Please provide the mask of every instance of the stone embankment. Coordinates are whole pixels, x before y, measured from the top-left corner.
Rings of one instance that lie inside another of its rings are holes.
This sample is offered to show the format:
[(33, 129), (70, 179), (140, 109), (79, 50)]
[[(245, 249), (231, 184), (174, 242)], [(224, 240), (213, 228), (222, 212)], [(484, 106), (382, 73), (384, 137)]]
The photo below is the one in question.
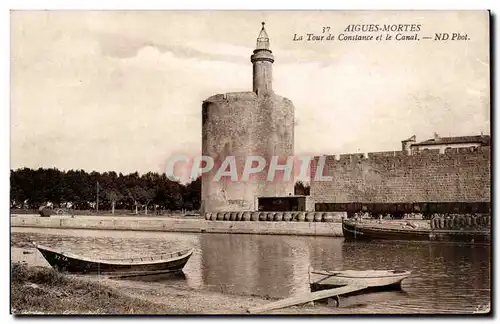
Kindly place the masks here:
[(208, 233), (245, 234), (293, 235), (342, 237), (341, 213), (232, 213), (224, 213), (221, 220), (217, 219), (220, 213), (204, 215), (211, 221), (200, 218), (178, 218), (147, 216), (128, 217), (120, 216), (63, 216), (55, 215), (48, 217), (41, 217), (37, 215), (11, 215), (11, 227), (31, 227), (77, 229), (153, 231), (176, 232)]

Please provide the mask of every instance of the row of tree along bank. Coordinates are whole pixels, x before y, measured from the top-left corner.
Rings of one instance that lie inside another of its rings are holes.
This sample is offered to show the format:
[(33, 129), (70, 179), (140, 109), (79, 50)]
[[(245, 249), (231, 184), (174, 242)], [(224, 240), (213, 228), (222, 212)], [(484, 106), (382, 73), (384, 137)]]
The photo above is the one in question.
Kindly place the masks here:
[(51, 206), (81, 210), (98, 210), (125, 209), (137, 212), (144, 208), (170, 210), (196, 210), (200, 209), (201, 187), (201, 179), (197, 179), (185, 185), (169, 180), (166, 175), (150, 172), (140, 176), (137, 172), (126, 175), (114, 172), (95, 172), (88, 173), (82, 170), (61, 171), (55, 168), (47, 169), (42, 168), (35, 170), (27, 168), (11, 170), (10, 178), (11, 190), (11, 208), (36, 209), (40, 206), (47, 204)]
[[(128, 210), (137, 214), (142, 211), (163, 214), (163, 211), (169, 210), (173, 211), (186, 210), (191, 211), (200, 209), (201, 195), (201, 177), (187, 184), (182, 184), (168, 179), (165, 173), (161, 174), (150, 172), (139, 176), (137, 172), (125, 175), (113, 171), (101, 173), (95, 171), (88, 173), (83, 170), (77, 170), (61, 171), (55, 168), (46, 169), (40, 168), (36, 170), (28, 168), (10, 170), (10, 200), (11, 208), (37, 211), (40, 206), (45, 205), (56, 208), (67, 208), (73, 210), (92, 211), (92, 213), (102, 211)], [(295, 184), (295, 194), (302, 195), (309, 195), (309, 187), (300, 181)]]

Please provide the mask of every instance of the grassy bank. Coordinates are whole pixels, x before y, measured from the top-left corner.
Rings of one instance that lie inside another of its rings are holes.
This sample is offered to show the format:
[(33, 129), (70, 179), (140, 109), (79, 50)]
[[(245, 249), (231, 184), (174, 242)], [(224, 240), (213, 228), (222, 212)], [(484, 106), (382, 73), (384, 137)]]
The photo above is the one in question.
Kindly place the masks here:
[[(84, 314), (91, 315), (114, 314), (124, 315), (147, 314), (181, 315), (198, 314), (245, 314), (248, 308), (267, 304), (269, 299), (256, 296), (242, 296), (212, 291), (202, 291), (189, 288), (183, 288), (126, 280), (116, 280), (102, 279), (64, 275), (49, 268), (28, 266), (20, 263), (12, 263), (11, 268), (12, 275), (11, 288), (11, 314), (22, 315), (41, 314), (45, 315), (56, 314)], [(319, 306), (296, 306), (268, 312), (272, 314), (331, 314), (335, 309)]]
[(101, 285), (97, 282), (87, 280), (61, 274), (52, 269), (43, 267), (32, 267), (19, 263), (11, 263), (11, 313), (16, 314), (183, 314), (180, 311), (168, 308), (162, 305), (125, 295), (116, 289)]

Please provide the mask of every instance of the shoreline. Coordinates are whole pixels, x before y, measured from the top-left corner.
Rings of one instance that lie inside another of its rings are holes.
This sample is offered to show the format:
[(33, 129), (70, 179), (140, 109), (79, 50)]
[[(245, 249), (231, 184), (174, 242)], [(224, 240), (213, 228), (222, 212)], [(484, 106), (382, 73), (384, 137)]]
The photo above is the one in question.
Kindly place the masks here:
[[(44, 266), (36, 266), (14, 261), (11, 265), (12, 277), (11, 288), (12, 292), (11, 313), (17, 316), (36, 314), (53, 315), (59, 314), (84, 315), (124, 314), (129, 315), (142, 314), (165, 315), (249, 315), (246, 309), (264, 305), (275, 300), (258, 296), (245, 296), (198, 289), (172, 286), (167, 284), (155, 285), (156, 283), (127, 280), (120, 280), (91, 276), (64, 274)], [(289, 314), (293, 315), (306, 314), (321, 314), (352, 313), (347, 309), (342, 310), (316, 304), (312, 305), (306, 304), (298, 306), (270, 311), (264, 314)]]
[(331, 315), (418, 314), (457, 314), (488, 313), (490, 308), (478, 311), (467, 311), (436, 309), (422, 309), (416, 310), (397, 308), (389, 308), (379, 312), (361, 307), (348, 307), (370, 300), (369, 295), (355, 297), (354, 303), (348, 297), (342, 299), (346, 306), (338, 308), (315, 302), (267, 311), (259, 314), (250, 314), (246, 311), (250, 308), (263, 306), (279, 299), (253, 295), (239, 295), (208, 290), (175, 286), (164, 283), (119, 279), (110, 279), (96, 276), (64, 274), (45, 266), (35, 266), (18, 262), (11, 262), (12, 277), (11, 282), (11, 313), (15, 316), (23, 316), (35, 314), (46, 315), (138, 315), (169, 316), (225, 315), (247, 316), (276, 315), (302, 315), (325, 316)]

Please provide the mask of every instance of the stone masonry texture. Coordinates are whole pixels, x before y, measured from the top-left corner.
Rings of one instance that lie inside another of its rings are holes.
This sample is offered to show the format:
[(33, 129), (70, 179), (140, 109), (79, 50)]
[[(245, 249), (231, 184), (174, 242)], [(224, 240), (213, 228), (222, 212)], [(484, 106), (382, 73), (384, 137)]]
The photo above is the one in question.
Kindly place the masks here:
[(409, 156), (401, 152), (382, 152), (363, 154), (350, 154), (340, 155), (338, 160), (335, 156), (327, 156), (323, 174), (334, 177), (331, 181), (314, 181), (319, 157), (314, 159), (311, 165), (311, 186), (308, 209), (312, 209), (315, 203), (339, 203), (354, 202), (377, 203), (428, 202), (490, 202), (491, 182), (491, 155), (489, 146), (474, 148), (447, 149), (444, 154), (440, 154), (438, 150), (430, 150), (414, 155)]
[(257, 197), (270, 196), (280, 196), (293, 194), (293, 177), (288, 182), (283, 182), (279, 178), (272, 181), (266, 181), (267, 168), (256, 176), (245, 182), (239, 181), (233, 182), (227, 176), (219, 181), (212, 181), (222, 162), (228, 156), (237, 156), (237, 171), (239, 180), (243, 172), (246, 156), (260, 156), (265, 158), (268, 166), (271, 156), (289, 157), (293, 155), (294, 129), (294, 106), (290, 100), (271, 93), (238, 92), (236, 93), (218, 94), (205, 100), (202, 107), (202, 155), (211, 157), (216, 161), (212, 172), (204, 173), (202, 179), (202, 212), (235, 211), (252, 211), (257, 209), (256, 203)]

